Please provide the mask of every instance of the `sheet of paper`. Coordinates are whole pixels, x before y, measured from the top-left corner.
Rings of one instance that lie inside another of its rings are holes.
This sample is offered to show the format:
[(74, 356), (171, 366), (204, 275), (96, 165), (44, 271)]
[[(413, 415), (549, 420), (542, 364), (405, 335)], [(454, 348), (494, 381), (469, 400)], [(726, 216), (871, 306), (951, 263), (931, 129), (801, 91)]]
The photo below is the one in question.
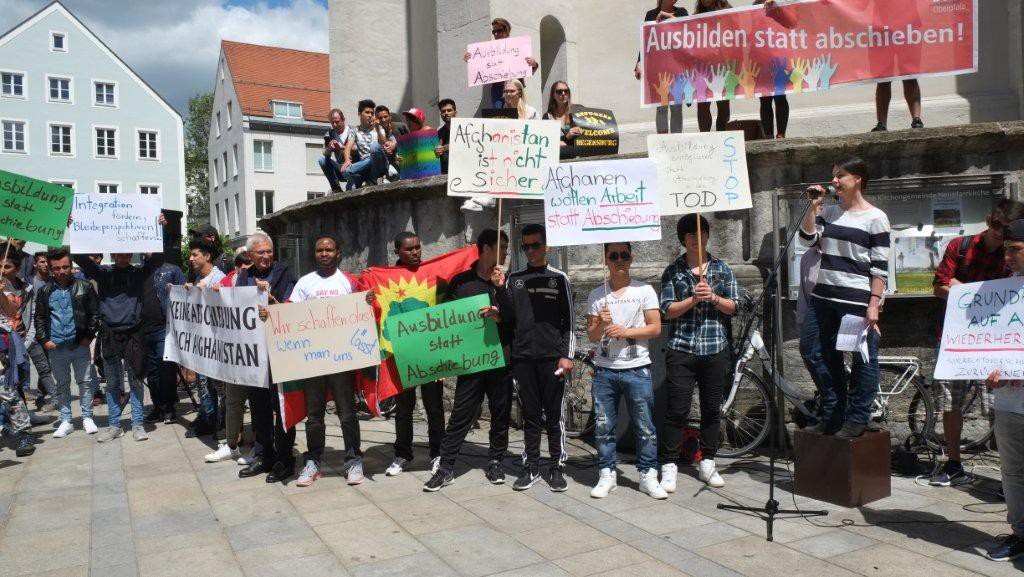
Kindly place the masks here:
[(868, 358), (867, 339), (868, 324), (866, 319), (862, 317), (847, 314), (842, 318), (840, 327), (837, 336), (836, 349), (840, 351), (858, 351), (866, 362)]

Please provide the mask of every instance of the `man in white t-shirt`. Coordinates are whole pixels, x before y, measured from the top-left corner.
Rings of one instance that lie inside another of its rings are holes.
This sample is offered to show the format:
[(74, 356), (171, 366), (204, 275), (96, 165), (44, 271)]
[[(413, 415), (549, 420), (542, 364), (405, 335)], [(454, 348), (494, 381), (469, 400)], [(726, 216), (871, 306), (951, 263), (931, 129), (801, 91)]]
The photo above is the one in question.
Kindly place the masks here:
[[(355, 403), (355, 371), (349, 371), (306, 379), (304, 384), (307, 418), (306, 428), (307, 450), (305, 457), (305, 465), (296, 482), (297, 486), (303, 487), (312, 485), (321, 476), (320, 465), (326, 441), (325, 421), (327, 390), (332, 394), (340, 421), (345, 448), (345, 466), (348, 485), (357, 485), (364, 481), (359, 423)], [(338, 269), (340, 258), (340, 241), (332, 234), (320, 234), (314, 240), (314, 256), (318, 269), (300, 278), (291, 292), (290, 302), (294, 302), (343, 296), (365, 290), (359, 278)], [(373, 292), (367, 292), (367, 302), (373, 302)]]
[(596, 367), (592, 387), (596, 423), (595, 438), (598, 454), (599, 481), (591, 492), (591, 497), (603, 498), (616, 487), (616, 442), (617, 414), (620, 398), (624, 398), (636, 433), (637, 468), (640, 474), (640, 490), (657, 499), (667, 499), (667, 493), (658, 482), (657, 438), (653, 418), (653, 390), (648, 347), (649, 339), (660, 335), (661, 319), (658, 297), (651, 285), (633, 281), (629, 274), (632, 258), (630, 242), (604, 244), (605, 262), (611, 276), (606, 283), (590, 292), (587, 307), (587, 330), (590, 341), (598, 344), (594, 359)]

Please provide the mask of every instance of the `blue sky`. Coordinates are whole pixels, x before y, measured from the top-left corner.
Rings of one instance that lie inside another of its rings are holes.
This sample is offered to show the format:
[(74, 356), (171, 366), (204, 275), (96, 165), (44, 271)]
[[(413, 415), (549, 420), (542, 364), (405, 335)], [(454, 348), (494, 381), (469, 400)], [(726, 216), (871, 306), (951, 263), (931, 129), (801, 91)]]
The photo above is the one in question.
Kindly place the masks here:
[[(165, 98), (185, 116), (189, 95), (213, 90), (220, 41), (224, 39), (323, 52), (328, 52), (327, 15), (327, 0), (64, 0), (63, 4), (80, 19)], [(48, 4), (51, 0), (0, 0), (0, 31), (5, 32)]]

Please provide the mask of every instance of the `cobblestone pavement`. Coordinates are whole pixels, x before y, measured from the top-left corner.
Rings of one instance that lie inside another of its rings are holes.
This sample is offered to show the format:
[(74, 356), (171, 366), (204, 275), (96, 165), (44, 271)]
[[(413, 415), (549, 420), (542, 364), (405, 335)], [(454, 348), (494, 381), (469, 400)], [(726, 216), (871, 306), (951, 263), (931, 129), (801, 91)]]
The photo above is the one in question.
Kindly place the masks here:
[[(79, 429), (65, 439), (51, 439), (52, 425), (36, 427), (42, 441), (35, 455), (18, 460), (9, 438), (0, 454), (0, 575), (180, 576), (365, 576), (603, 575), (798, 576), (1019, 575), (1024, 564), (992, 563), (980, 555), (1006, 529), (1004, 504), (995, 499), (996, 482), (984, 479), (969, 486), (941, 489), (918, 485), (913, 479), (893, 478), (891, 497), (859, 509), (845, 509), (796, 496), (794, 505), (802, 509), (825, 508), (830, 514), (820, 519), (792, 517), (775, 522), (775, 543), (765, 542), (765, 523), (757, 517), (716, 509), (719, 502), (762, 506), (768, 497), (766, 460), (719, 461), (727, 488), (712, 491), (696, 480), (694, 470), (681, 470), (679, 489), (666, 501), (656, 501), (637, 491), (635, 467), (620, 465), (620, 488), (603, 501), (589, 498), (590, 485), (596, 480), (591, 448), (580, 444), (571, 449), (568, 492), (553, 494), (543, 482), (522, 493), (486, 482), (481, 468), (486, 462), (486, 431), (474, 431), (458, 464), (456, 483), (434, 494), (422, 493), (421, 486), (428, 477), (424, 423), (417, 422), (417, 459), (411, 472), (390, 478), (382, 474), (390, 460), (393, 422), (363, 421), (367, 481), (355, 488), (344, 484), (338, 422), (329, 414), (328, 450), (325, 456), (325, 476), (310, 488), (265, 483), (263, 477), (239, 479), (235, 462), (206, 464), (202, 457), (214, 447), (186, 437), (181, 425), (157, 425), (145, 442), (134, 442), (129, 435), (103, 446)], [(788, 474), (782, 466), (777, 496), (783, 507), (794, 506)], [(521, 435), (513, 431), (512, 451), (521, 449)], [(513, 477), (518, 468), (509, 457), (505, 472)], [(999, 472), (978, 468), (977, 474), (997, 477)]]

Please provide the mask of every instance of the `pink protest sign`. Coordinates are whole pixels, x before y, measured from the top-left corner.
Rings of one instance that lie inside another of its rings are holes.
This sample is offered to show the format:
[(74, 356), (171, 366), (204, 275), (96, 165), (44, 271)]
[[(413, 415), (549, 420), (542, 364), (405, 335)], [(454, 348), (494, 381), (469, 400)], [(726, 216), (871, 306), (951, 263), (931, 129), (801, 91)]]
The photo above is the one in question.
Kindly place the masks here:
[(467, 46), (467, 53), (470, 55), (467, 68), (468, 83), (470, 87), (528, 77), (533, 75), (533, 69), (526, 61), (527, 57), (532, 57), (532, 46), (530, 37), (526, 36), (517, 37), (471, 44)]

